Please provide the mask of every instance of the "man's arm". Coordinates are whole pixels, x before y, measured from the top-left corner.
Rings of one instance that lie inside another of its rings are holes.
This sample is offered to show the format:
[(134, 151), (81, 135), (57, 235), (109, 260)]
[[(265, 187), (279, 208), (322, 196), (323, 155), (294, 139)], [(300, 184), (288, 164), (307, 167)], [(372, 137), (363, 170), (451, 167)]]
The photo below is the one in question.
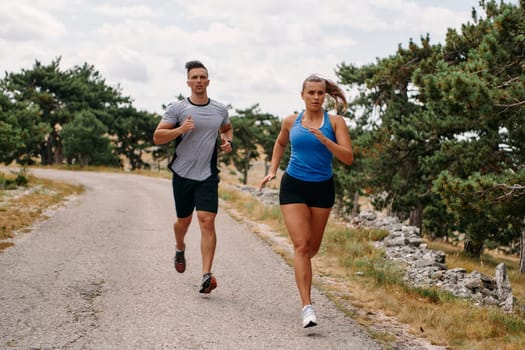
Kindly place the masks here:
[(233, 140), (233, 129), (231, 124), (226, 124), (220, 128), (221, 139), (225, 139), (228, 141), (232, 142)]
[(233, 149), (233, 129), (231, 124), (226, 124), (220, 128), (221, 145), (220, 146), (221, 150), (227, 153), (231, 152)]
[(190, 115), (184, 121), (181, 126), (177, 127), (170, 122), (162, 121), (159, 123), (153, 135), (153, 140), (155, 145), (165, 144), (175, 139), (181, 135), (193, 129), (194, 127), (194, 123)]

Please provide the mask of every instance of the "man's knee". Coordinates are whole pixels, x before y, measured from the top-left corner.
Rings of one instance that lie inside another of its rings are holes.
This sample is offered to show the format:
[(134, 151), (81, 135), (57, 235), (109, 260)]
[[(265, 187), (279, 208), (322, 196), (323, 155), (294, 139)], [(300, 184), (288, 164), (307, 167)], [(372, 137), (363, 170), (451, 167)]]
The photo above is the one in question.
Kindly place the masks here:
[(190, 214), (190, 216), (183, 218), (177, 218), (177, 219), (174, 224), (174, 228), (176, 229), (187, 230), (192, 221), (192, 217)]
[(211, 230), (213, 231), (214, 227), (216, 214), (211, 212), (206, 212), (202, 211), (197, 213), (200, 226), (207, 231)]

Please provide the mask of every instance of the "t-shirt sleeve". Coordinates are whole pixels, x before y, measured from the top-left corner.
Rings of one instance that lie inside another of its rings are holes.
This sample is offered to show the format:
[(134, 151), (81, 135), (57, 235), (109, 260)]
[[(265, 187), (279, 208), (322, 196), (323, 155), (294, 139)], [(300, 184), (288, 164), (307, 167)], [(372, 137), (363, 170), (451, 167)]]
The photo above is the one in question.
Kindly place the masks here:
[(222, 109), (223, 119), (221, 126), (222, 126), (226, 125), (230, 123), (228, 110), (226, 107)]
[(168, 122), (174, 125), (175, 125), (180, 122), (180, 118), (181, 112), (180, 114), (181, 108), (181, 104), (176, 102), (174, 102), (169, 104), (163, 116), (162, 121), (164, 122)]

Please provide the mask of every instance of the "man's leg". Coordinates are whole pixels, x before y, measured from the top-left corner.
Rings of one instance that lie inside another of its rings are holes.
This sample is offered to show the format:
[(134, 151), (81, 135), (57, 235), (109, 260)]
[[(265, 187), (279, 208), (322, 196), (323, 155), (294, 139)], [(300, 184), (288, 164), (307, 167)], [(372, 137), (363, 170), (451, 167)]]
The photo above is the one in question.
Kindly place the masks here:
[(204, 211), (197, 211), (197, 216), (201, 232), (201, 244), (202, 264), (202, 268), (203, 274), (211, 272), (216, 246), (217, 241), (215, 227), (215, 221), (216, 213)]
[(218, 286), (216, 279), (211, 273), (217, 240), (215, 226), (215, 220), (218, 209), (218, 177), (213, 175), (199, 184), (195, 194), (197, 215), (198, 220), (201, 232), (201, 243), (202, 265), (203, 277), (201, 287), (199, 293), (209, 293)]
[(190, 224), (191, 224), (194, 207), (194, 194), (195, 182), (181, 177), (176, 174), (173, 174), (172, 185), (177, 215), (177, 219), (173, 226), (176, 244), (176, 251), (174, 261), (175, 268), (177, 272), (182, 273), (186, 270), (185, 248), (186, 248), (184, 240)]
[(174, 264), (176, 271), (180, 273), (184, 273), (186, 269), (185, 246), (184, 239), (191, 221), (192, 215), (184, 218), (178, 218), (174, 225), (174, 229), (176, 244), (176, 250), (174, 260)]
[(185, 236), (190, 225), (192, 220), (192, 215), (189, 216), (184, 218), (177, 218), (173, 226), (174, 228), (174, 232), (176, 244), (176, 249), (180, 251), (184, 250), (185, 248), (185, 244), (184, 242)]

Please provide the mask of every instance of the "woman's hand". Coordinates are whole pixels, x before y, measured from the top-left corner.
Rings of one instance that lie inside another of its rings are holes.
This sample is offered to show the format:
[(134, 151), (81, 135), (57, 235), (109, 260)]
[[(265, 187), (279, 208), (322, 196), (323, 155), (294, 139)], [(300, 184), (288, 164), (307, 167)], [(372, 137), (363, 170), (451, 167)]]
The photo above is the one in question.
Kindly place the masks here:
[(260, 185), (259, 190), (260, 191), (262, 191), (263, 187), (269, 182), (273, 180), (276, 176), (275, 174), (271, 174), (271, 173), (264, 177)]
[(311, 128), (307, 129), (309, 130), (309, 132), (313, 134), (322, 144), (326, 144), (326, 143), (328, 139), (319, 129), (309, 127)]

